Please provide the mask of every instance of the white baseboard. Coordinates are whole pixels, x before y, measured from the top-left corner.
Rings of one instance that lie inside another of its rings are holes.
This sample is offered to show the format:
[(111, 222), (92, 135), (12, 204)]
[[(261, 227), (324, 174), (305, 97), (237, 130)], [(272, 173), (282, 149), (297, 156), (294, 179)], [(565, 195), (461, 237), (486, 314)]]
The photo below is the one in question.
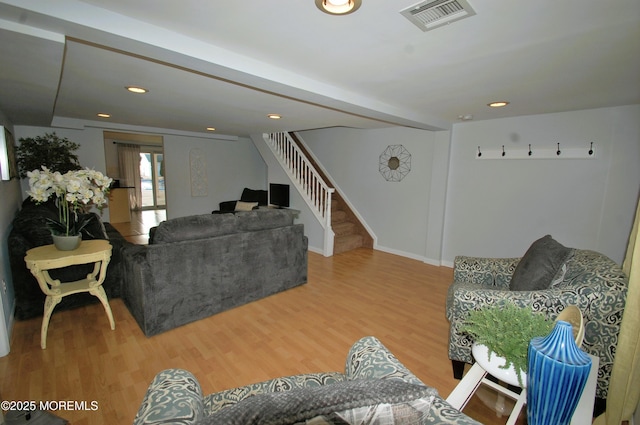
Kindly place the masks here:
[(16, 305), (15, 300), (11, 308), (11, 313), (9, 317), (9, 321), (7, 324), (5, 321), (4, 308), (3, 310), (2, 300), (0, 300), (0, 325), (2, 328), (2, 332), (0, 344), (0, 357), (3, 357), (9, 354), (10, 350), (10, 343), (14, 322), (14, 317), (15, 309)]
[(452, 261), (441, 261), (441, 266), (447, 267), (449, 268), (453, 268), (454, 264)]
[(384, 252), (408, 258), (424, 262), (428, 262), (427, 261), (426, 257), (417, 255), (412, 253), (410, 253), (395, 249), (382, 246), (375, 244), (374, 249)]
[(308, 246), (308, 251), (309, 251), (322, 255), (324, 255), (324, 253), (323, 249), (317, 248), (318, 247)]
[[(447, 262), (429, 258), (411, 253), (395, 249), (382, 246), (375, 244), (373, 249), (384, 252), (420, 261), (430, 265), (436, 266), (440, 267), (440, 266), (452, 268), (453, 266), (453, 262)], [(324, 251), (318, 247), (309, 246), (308, 250), (317, 254), (324, 255)]]

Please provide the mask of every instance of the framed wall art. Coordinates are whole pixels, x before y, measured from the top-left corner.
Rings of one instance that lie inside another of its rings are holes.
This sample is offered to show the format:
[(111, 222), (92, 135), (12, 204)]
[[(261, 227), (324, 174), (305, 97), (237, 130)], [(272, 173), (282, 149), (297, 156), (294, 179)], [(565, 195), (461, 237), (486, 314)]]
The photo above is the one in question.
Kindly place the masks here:
[(206, 157), (200, 149), (194, 148), (189, 151), (190, 172), (191, 184), (191, 193), (192, 197), (204, 197), (208, 196), (207, 174), (206, 171), (207, 166), (206, 161)]
[(403, 145), (389, 145), (379, 157), (379, 171), (387, 181), (394, 182), (399, 182), (411, 171), (411, 154), (405, 149)]

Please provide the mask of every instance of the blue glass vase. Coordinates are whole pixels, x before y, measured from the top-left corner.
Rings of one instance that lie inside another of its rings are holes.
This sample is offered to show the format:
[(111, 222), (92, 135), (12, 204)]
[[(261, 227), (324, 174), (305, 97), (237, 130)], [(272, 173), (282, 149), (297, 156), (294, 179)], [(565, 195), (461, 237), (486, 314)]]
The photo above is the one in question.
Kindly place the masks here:
[(531, 340), (528, 350), (527, 405), (527, 417), (529, 425), (565, 425), (569, 424), (586, 384), (591, 367), (591, 358), (576, 345), (570, 323), (563, 321), (557, 321), (551, 333), (545, 337), (538, 337)]

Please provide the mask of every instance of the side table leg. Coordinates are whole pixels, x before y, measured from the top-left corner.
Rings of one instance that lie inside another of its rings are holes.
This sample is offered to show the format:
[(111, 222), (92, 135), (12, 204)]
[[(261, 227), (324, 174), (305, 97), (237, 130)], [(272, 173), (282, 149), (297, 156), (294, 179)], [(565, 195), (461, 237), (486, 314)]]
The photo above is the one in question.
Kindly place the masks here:
[(487, 373), (478, 363), (475, 363), (450, 394), (447, 398), (446, 401), (458, 410), (462, 411), (470, 399), (482, 382)]
[(90, 293), (98, 298), (101, 302), (106, 312), (109, 319), (111, 329), (114, 330), (115, 328), (115, 323), (109, 303), (107, 296), (102, 286), (98, 286), (90, 290)]
[(516, 399), (516, 403), (508, 420), (506, 425), (515, 425), (521, 411), (526, 403), (526, 388), (523, 388), (518, 398)]
[(48, 329), (50, 318), (55, 307), (61, 301), (62, 297), (50, 296), (50, 295), (45, 298), (44, 313), (41, 328), (41, 348), (46, 350), (46, 341)]

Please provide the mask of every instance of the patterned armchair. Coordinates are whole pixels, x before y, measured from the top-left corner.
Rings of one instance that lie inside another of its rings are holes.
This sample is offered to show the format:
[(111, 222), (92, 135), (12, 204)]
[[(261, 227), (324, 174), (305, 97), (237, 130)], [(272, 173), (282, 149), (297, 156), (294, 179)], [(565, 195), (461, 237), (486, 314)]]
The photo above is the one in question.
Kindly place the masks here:
[[(188, 424), (207, 425), (235, 423), (257, 423), (304, 424), (309, 417), (313, 424), (348, 423), (365, 423), (364, 418), (344, 421), (330, 413), (337, 406), (348, 410), (340, 413), (349, 417), (370, 414), (376, 419), (383, 409), (386, 418), (399, 423), (408, 423), (408, 415), (413, 423), (424, 425), (481, 425), (457, 410), (439, 396), (436, 390), (425, 385), (410, 371), (376, 338), (369, 336), (361, 339), (352, 346), (347, 357), (344, 372), (324, 372), (282, 377), (204, 396), (198, 380), (189, 372), (181, 369), (169, 369), (158, 373), (150, 385), (134, 420), (134, 425)], [(421, 397), (405, 400), (398, 390), (404, 387), (410, 387), (410, 392)], [(385, 387), (385, 394), (377, 393), (381, 388)], [(269, 418), (278, 419), (270, 423)]]
[(584, 350), (600, 359), (596, 397), (603, 400), (607, 398), (608, 388), (627, 293), (628, 281), (620, 267), (608, 257), (594, 251), (575, 249), (570, 250), (547, 289), (516, 291), (510, 289), (511, 278), (522, 258), (482, 258), (459, 256), (454, 261), (454, 281), (448, 290), (446, 314), (450, 323), (449, 344), (449, 355), (454, 367), (454, 376), (461, 378), (464, 363), (473, 363), (471, 351), (472, 340), (470, 336), (461, 332), (460, 328), (470, 311), (509, 301), (519, 306), (529, 306), (535, 311), (543, 312), (552, 320), (568, 305), (576, 305), (581, 311), (585, 320)]

